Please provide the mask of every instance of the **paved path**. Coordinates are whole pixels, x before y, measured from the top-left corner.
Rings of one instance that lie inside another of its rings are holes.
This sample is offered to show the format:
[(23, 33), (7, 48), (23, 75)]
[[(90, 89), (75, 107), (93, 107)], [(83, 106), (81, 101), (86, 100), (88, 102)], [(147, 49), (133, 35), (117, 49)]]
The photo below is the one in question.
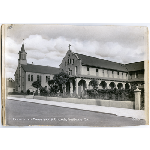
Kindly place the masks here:
[(7, 125), (14, 126), (19, 126), (40, 125), (61, 126), (84, 126), (111, 127), (130, 126), (145, 125), (145, 120), (140, 120), (124, 117), (122, 117), (110, 114), (100, 113), (101, 112), (86, 111), (78, 109), (67, 108), (49, 105), (45, 104), (35, 103), (25, 102), (27, 101), (9, 100), (7, 98), (6, 103), (6, 121)]
[(20, 101), (24, 101), (32, 103), (44, 104), (54, 106), (58, 106), (66, 108), (71, 108), (83, 110), (87, 110), (96, 112), (100, 112), (109, 114), (113, 114), (118, 116), (129, 117), (137, 119), (144, 119), (145, 121), (145, 114), (144, 110), (137, 110), (122, 108), (108, 107), (92, 105), (78, 104), (62, 102), (49, 101), (33, 99), (19, 98), (11, 97), (7, 97), (7, 99), (14, 99)]

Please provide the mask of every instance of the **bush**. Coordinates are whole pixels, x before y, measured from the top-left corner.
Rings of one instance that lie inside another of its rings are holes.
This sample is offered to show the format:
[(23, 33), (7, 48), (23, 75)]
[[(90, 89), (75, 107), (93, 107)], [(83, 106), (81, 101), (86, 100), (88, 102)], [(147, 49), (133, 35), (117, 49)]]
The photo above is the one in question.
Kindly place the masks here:
[(104, 89), (92, 90), (94, 89), (90, 90), (88, 88), (87, 92), (87, 96), (90, 98), (92, 98), (97, 99), (97, 98), (106, 100), (110, 100), (123, 101), (130, 101), (128, 100), (133, 101), (134, 99), (134, 90), (132, 89), (126, 90), (122, 89), (118, 89), (114, 88), (115, 89)]
[(40, 95), (43, 96), (47, 96), (48, 94), (48, 92), (45, 88), (41, 87), (40, 90)]
[(28, 88), (27, 92), (28, 96), (30, 94), (30, 90)]

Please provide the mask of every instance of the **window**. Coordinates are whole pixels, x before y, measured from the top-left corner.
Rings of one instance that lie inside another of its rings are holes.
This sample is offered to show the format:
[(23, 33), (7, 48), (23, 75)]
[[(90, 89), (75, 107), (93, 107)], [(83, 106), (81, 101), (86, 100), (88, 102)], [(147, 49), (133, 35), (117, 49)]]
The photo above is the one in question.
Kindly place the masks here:
[(138, 78), (138, 72), (136, 72), (136, 78)]
[(87, 67), (87, 71), (89, 71), (89, 67)]
[(104, 68), (102, 71), (104, 77)]
[(50, 81), (50, 76), (48, 76), (48, 81)]
[(72, 64), (74, 64), (74, 59), (72, 59)]
[(30, 73), (28, 76), (28, 81), (30, 81)]
[(69, 58), (68, 60), (68, 65), (69, 63)]
[(31, 81), (33, 81), (33, 75), (31, 75)]
[(132, 73), (130, 73), (130, 76), (132, 80)]
[(72, 70), (70, 70), (70, 75), (72, 75)]
[(50, 76), (46, 76), (46, 82), (50, 81)]
[(71, 58), (70, 60), (70, 65), (71, 63)]
[(96, 72), (98, 72), (98, 69), (96, 69)]
[(77, 65), (75, 68), (75, 75), (77, 75)]
[(119, 75), (119, 72), (116, 73)]
[(39, 81), (39, 75), (37, 75), (37, 81)]

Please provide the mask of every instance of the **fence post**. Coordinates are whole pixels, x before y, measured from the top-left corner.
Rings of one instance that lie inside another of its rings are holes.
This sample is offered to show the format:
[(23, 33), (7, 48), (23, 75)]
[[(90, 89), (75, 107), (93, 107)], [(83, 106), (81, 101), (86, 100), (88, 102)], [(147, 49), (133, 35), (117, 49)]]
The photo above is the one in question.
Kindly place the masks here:
[(141, 102), (141, 90), (138, 89), (138, 86), (136, 87), (137, 89), (135, 91), (134, 89), (135, 99), (135, 108), (136, 110), (140, 110)]

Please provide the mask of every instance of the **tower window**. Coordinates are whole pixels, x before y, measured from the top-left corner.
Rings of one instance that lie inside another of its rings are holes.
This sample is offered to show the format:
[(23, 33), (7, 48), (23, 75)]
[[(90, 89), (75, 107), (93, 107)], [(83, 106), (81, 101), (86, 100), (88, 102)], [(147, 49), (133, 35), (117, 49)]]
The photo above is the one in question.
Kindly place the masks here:
[(98, 69), (96, 69), (96, 72), (98, 72)]
[(74, 59), (72, 59), (72, 64), (74, 64)]
[(89, 67), (87, 67), (87, 71), (89, 71)]
[(77, 75), (77, 65), (75, 68), (75, 75)]

